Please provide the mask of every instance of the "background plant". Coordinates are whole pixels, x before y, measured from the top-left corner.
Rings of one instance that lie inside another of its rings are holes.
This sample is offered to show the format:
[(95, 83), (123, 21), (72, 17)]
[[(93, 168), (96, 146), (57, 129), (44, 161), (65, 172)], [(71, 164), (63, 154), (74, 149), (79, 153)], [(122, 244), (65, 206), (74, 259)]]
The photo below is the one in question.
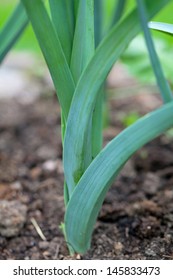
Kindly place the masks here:
[[(64, 197), (66, 208), (65, 219), (62, 228), (71, 253), (77, 252), (84, 253), (90, 246), (91, 236), (97, 216), (107, 191), (123, 166), (132, 154), (145, 144), (173, 125), (173, 109), (172, 94), (164, 75), (149, 31), (147, 27), (147, 22), (170, 1), (166, 0), (157, 0), (157, 2), (148, 0), (137, 0), (133, 10), (128, 13), (124, 12), (127, 1), (116, 1), (115, 11), (110, 22), (103, 29), (101, 26), (102, 20), (102, 1), (96, 0), (75, 0), (71, 1), (65, 0), (51, 0), (47, 1), (37, 0), (21, 0), (16, 10), (2, 32), (0, 36), (1, 42), (6, 42), (0, 51), (1, 61), (13, 43), (18, 39), (28, 20), (30, 21), (49, 69), (58, 97), (61, 109), (63, 156), (65, 178), (64, 189)], [(143, 117), (123, 131), (109, 143), (106, 147), (102, 150), (102, 121), (103, 89), (106, 78), (113, 65), (119, 58), (133, 38), (139, 33), (142, 28), (153, 68), (163, 101), (165, 104), (159, 109)], [(7, 26), (14, 26), (16, 11), (26, 20), (19, 20), (16, 28), (11, 29)]]

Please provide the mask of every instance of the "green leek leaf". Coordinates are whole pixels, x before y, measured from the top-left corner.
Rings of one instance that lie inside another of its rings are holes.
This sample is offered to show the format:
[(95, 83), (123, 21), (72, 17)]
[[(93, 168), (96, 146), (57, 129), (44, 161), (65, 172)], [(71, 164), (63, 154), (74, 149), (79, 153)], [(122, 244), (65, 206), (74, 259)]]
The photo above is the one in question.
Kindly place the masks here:
[[(69, 196), (71, 197), (73, 191), (80, 178), (84, 172), (83, 166), (83, 162), (85, 150), (85, 139), (90, 119), (94, 109), (96, 99), (100, 88), (113, 65), (123, 52), (129, 43), (140, 31), (140, 24), (138, 19), (137, 8), (134, 11), (112, 29), (97, 49), (94, 56), (78, 82), (74, 95), (70, 109), (64, 142), (64, 166), (65, 176), (69, 190)], [(154, 15), (170, 1), (168, 0), (158, 0), (156, 6), (154, 1), (146, 0), (149, 15), (150, 19)]]
[(92, 56), (93, 56), (95, 47), (94, 46), (94, 13), (93, 0), (79, 0), (78, 9), (74, 38), (73, 43), (72, 55), (71, 60), (71, 67), (70, 65), (71, 70), (75, 83), (77, 83), (81, 75), (81, 74), (86, 67)]
[(0, 64), (8, 52), (16, 42), (22, 33), (25, 29), (28, 23), (28, 18), (26, 14), (25, 10), (22, 3), (19, 3), (16, 7), (12, 14), (8, 20), (4, 27), (0, 33)]
[(173, 24), (164, 23), (158, 22), (151, 22), (147, 25), (152, 29), (157, 30), (165, 33), (172, 34), (173, 34)]
[(96, 49), (97, 47), (101, 41), (102, 40), (103, 26), (102, 27), (103, 23), (102, 21), (103, 19), (103, 0), (94, 0), (94, 19), (95, 35), (95, 43)]
[(57, 32), (62, 47), (67, 60), (68, 64), (70, 64), (72, 48), (74, 32), (74, 24), (75, 26), (74, 17), (74, 10), (73, 1), (65, 0), (61, 1), (53, 0), (49, 0), (51, 13), (53, 23)]
[(21, 0), (25, 8), (32, 25), (37, 38), (46, 61), (54, 83), (61, 106), (65, 120), (67, 120), (67, 118), (71, 102), (75, 87), (73, 79), (65, 56), (58, 36), (50, 19), (43, 3), (42, 0), (36, 0), (38, 1), (33, 0), (27, 1), (29, 0)]
[(170, 102), (159, 109), (145, 116), (132, 125), (127, 128), (116, 137), (101, 151), (82, 176), (73, 193), (67, 207), (65, 218), (65, 223), (66, 237), (68, 242), (75, 251), (79, 253), (84, 253), (90, 246), (91, 236), (96, 219), (106, 194), (111, 184), (131, 155), (145, 144), (150, 141), (163, 132), (173, 126), (173, 102)]
[(126, 4), (127, 1), (125, 0), (118, 0), (117, 5), (113, 18), (112, 22), (112, 26), (114, 25), (120, 20), (125, 8)]
[[(79, 0), (78, 6), (78, 10), (74, 37), (72, 54), (71, 65), (71, 70), (75, 83), (77, 83), (82, 73), (88, 64), (94, 54), (95, 49), (94, 40), (94, 5), (93, 0)], [(88, 166), (92, 160), (92, 137), (91, 133), (92, 127), (92, 114), (90, 117), (90, 123), (87, 130), (87, 134), (85, 144), (85, 151), (83, 161), (83, 169), (85, 170)]]

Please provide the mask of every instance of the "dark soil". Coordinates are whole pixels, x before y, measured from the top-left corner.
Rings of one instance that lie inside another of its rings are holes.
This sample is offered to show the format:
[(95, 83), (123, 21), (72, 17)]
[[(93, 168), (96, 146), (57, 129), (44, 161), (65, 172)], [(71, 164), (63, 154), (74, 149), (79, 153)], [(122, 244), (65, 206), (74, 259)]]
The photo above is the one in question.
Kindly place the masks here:
[[(70, 259), (65, 241), (59, 226), (63, 219), (64, 212), (63, 193), (63, 171), (61, 159), (62, 153), (60, 130), (60, 111), (54, 98), (47, 98), (43, 97), (31, 104), (23, 105), (15, 101), (4, 101), (0, 103), (0, 200), (14, 201), (27, 207), (27, 214), (24, 224), (16, 236), (8, 237), (0, 235), (0, 259)], [(173, 139), (170, 135), (164, 134), (140, 150), (133, 157), (124, 168), (107, 195), (94, 230), (91, 249), (83, 256), (76, 256), (72, 258), (91, 259), (173, 259)], [(136, 110), (141, 115), (159, 105), (161, 101), (154, 95), (146, 94), (142, 92), (139, 96), (124, 99), (110, 100), (110, 126), (104, 132), (105, 143), (118, 133), (123, 128), (122, 119), (125, 113)], [(36, 230), (38, 226), (44, 236), (40, 235)], [(37, 223), (36, 227), (33, 221)]]

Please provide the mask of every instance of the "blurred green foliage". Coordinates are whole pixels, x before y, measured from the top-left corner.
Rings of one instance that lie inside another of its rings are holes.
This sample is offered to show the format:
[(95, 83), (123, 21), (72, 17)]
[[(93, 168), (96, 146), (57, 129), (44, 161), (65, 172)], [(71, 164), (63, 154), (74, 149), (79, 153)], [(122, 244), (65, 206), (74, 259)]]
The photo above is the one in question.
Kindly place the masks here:
[[(131, 74), (135, 75), (141, 82), (148, 83), (155, 83), (155, 79), (152, 68), (150, 64), (146, 46), (144, 40), (143, 36), (139, 35), (132, 41), (128, 48), (125, 52), (122, 57), (122, 61), (126, 64)], [(171, 82), (172, 80), (172, 72), (173, 50), (173, 36), (156, 31), (151, 31), (153, 35), (154, 43), (160, 60), (167, 79)], [(152, 21), (164, 22), (173, 24), (172, 11), (173, 13), (173, 2), (172, 0)], [(131, 0), (131, 3), (134, 4), (134, 0)]]
[[(40, 50), (39, 49), (37, 42), (33, 33), (32, 30), (31, 26), (29, 26), (26, 31), (25, 33), (16, 45), (16, 49), (28, 49), (36, 51)], [(103, 28), (103, 32), (107, 32), (106, 31), (109, 25), (111, 19), (113, 15), (114, 11), (115, 2), (117, 2), (117, 0), (100, 0), (103, 4), (104, 17)], [(0, 29), (1, 29), (6, 20), (15, 6), (18, 1), (19, 0), (7, 0), (5, 1), (1, 1), (0, 4)], [(173, 7), (173, 2), (172, 2), (162, 11), (155, 18), (155, 20), (160, 21), (171, 23), (173, 23), (172, 15)], [(168, 36), (164, 34), (159, 34), (156, 32), (154, 32), (156, 36), (162, 38), (168, 42), (169, 42), (173, 43), (173, 40)], [(126, 8), (126, 12), (128, 12), (133, 8), (135, 4), (135, 0), (129, 0)]]
[(138, 113), (139, 112), (131, 111), (133, 112), (129, 112), (129, 113), (124, 115), (122, 119), (122, 124), (123, 122), (124, 127), (127, 127), (133, 124), (134, 123), (141, 117)]
[[(129, 47), (123, 55), (122, 60), (124, 63), (128, 62), (129, 67), (129, 71), (134, 75), (138, 77), (143, 83), (147, 82), (154, 83), (154, 77), (149, 61), (146, 47), (142, 36), (139, 36), (133, 40)], [(172, 69), (173, 53), (172, 49), (173, 45), (173, 37), (156, 31), (152, 31), (153, 37), (154, 35), (154, 40), (159, 57), (161, 61), (167, 77), (169, 80), (172, 76)], [(20, 50), (24, 49), (40, 53), (40, 50), (37, 41), (30, 25), (29, 25), (24, 33), (20, 39), (15, 46), (15, 50)], [(99, 0), (102, 1), (104, 15), (102, 25), (103, 35), (107, 32), (114, 12), (115, 2), (118, 0)], [(18, 0), (8, 0), (0, 2), (0, 30), (15, 6)], [(173, 1), (165, 7), (153, 20), (170, 23), (173, 23), (172, 15), (173, 9)], [(129, 0), (126, 9), (126, 14), (133, 8), (135, 4), (135, 0)], [(133, 67), (130, 66), (133, 64)]]
[[(151, 66), (150, 63), (147, 51), (143, 37), (139, 35), (132, 41), (128, 48), (125, 52), (122, 57), (122, 61), (126, 64), (128, 69), (130, 73), (140, 79), (141, 82), (146, 83), (151, 83), (151, 84), (155, 83), (155, 77)], [(171, 83), (172, 79), (172, 74), (173, 68), (172, 70), (173, 52), (173, 38), (172, 38), (172, 42), (168, 40), (163, 39), (156, 36), (154, 39), (154, 43), (160, 60), (164, 71), (167, 78)], [(172, 37), (171, 36), (168, 35), (168, 37)]]
[[(21, 37), (19, 41), (17, 42), (15, 46), (15, 50), (27, 50), (36, 52), (40, 52), (40, 49), (38, 45), (37, 41), (30, 25), (29, 25), (24, 33)], [(11, 13), (18, 2), (18, 0), (7, 0), (5, 1), (1, 1), (0, 4), (0, 29), (2, 28), (8, 17)]]

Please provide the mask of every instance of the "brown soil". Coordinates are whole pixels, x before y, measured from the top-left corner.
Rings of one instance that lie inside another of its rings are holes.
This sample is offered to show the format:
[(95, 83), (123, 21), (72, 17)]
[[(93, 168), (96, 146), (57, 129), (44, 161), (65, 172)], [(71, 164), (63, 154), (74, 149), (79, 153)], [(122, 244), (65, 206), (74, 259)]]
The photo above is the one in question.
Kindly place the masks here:
[[(0, 259), (70, 259), (66, 244), (59, 226), (63, 219), (64, 212), (63, 193), (63, 172), (61, 159), (62, 153), (60, 131), (60, 111), (54, 98), (41, 98), (32, 104), (21, 104), (15, 101), (4, 101), (0, 103), (0, 200), (16, 201), (27, 207), (27, 214), (24, 225), (16, 236), (8, 237), (0, 236)], [(124, 168), (107, 195), (94, 230), (91, 249), (84, 255), (76, 258), (89, 259), (173, 259), (173, 147), (172, 138), (165, 134), (148, 144), (134, 155)], [(110, 126), (104, 132), (105, 143), (118, 133), (122, 127), (122, 117), (125, 112), (137, 110), (141, 115), (161, 103), (156, 96), (142, 93), (138, 96), (124, 99), (110, 100)], [(37, 232), (33, 220), (37, 223), (45, 237), (45, 241)]]

